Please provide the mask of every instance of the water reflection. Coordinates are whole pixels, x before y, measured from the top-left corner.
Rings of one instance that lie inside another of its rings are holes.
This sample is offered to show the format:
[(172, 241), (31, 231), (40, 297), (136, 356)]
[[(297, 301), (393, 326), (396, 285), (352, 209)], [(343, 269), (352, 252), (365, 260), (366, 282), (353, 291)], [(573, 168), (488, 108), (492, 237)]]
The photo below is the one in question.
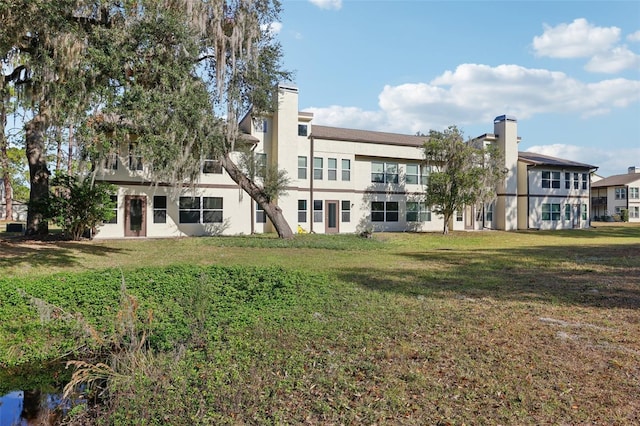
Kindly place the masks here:
[(0, 397), (0, 426), (22, 426), (41, 425), (46, 426), (58, 424), (61, 420), (64, 413), (69, 407), (63, 403), (60, 394), (47, 394), (35, 389), (35, 391), (14, 391)]

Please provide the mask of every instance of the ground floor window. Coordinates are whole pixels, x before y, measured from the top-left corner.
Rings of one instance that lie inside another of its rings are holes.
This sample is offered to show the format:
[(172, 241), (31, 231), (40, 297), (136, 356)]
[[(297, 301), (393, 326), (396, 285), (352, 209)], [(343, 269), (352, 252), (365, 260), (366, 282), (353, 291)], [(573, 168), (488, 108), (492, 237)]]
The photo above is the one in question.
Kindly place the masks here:
[(632, 218), (640, 218), (640, 207), (636, 206), (632, 206), (629, 210), (629, 217)]
[(462, 222), (463, 220), (463, 213), (462, 209), (460, 209), (456, 211), (456, 221), (458, 222)]
[(223, 201), (222, 197), (180, 197), (179, 202), (179, 223), (223, 223)]
[(323, 204), (322, 200), (314, 200), (313, 205), (313, 221), (317, 223), (322, 222), (323, 220)]
[(492, 203), (488, 204), (487, 204), (485, 208), (485, 222), (492, 223), (493, 221), (493, 216), (494, 204)]
[(266, 223), (267, 216), (263, 208), (257, 203), (256, 204), (256, 222), (259, 223)]
[(346, 223), (350, 222), (350, 201), (344, 199), (341, 203), (341, 212), (342, 222)]
[(568, 221), (569, 220), (571, 219), (571, 206), (570, 204), (566, 204), (565, 206), (565, 210), (564, 219)]
[(106, 223), (113, 224), (117, 224), (118, 201), (118, 196), (116, 195), (110, 195), (110, 199), (113, 204), (112, 211), (113, 211), (113, 215), (111, 219), (107, 221), (106, 222)]
[(302, 223), (306, 223), (307, 221), (307, 200), (298, 200), (298, 222)]
[(426, 203), (422, 202), (409, 202), (409, 200), (406, 204), (406, 222), (424, 222), (431, 221), (431, 212), (427, 207)]
[(587, 220), (588, 211), (587, 210), (587, 204), (582, 204), (581, 207), (581, 216), (582, 220)]
[(399, 202), (385, 202), (380, 201), (376, 202), (371, 202), (371, 222), (398, 222), (398, 208)]
[(554, 204), (542, 204), (542, 221), (553, 221), (560, 220), (560, 204)]
[(153, 196), (153, 223), (166, 223), (167, 207), (167, 196)]

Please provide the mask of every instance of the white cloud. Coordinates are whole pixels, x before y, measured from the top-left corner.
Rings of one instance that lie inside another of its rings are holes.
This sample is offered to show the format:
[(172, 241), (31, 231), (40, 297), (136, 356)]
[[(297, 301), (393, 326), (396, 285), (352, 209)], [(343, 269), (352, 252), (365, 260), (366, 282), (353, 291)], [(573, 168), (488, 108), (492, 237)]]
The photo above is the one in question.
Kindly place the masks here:
[(640, 158), (640, 148), (611, 149), (611, 146), (605, 149), (564, 144), (554, 144), (550, 145), (544, 145), (532, 146), (526, 151), (561, 158), (569, 158), (576, 161), (597, 166), (598, 168), (597, 173), (605, 177), (613, 175), (626, 173), (628, 167), (634, 165), (632, 159)]
[(589, 57), (595, 54), (608, 50), (619, 40), (621, 30), (616, 27), (597, 27), (591, 24), (585, 18), (575, 19), (570, 25), (565, 23), (552, 27), (544, 24), (544, 31), (542, 35), (534, 37), (533, 42), (533, 47), (537, 55), (558, 58), (568, 58)]
[(273, 22), (262, 28), (264, 29), (262, 30), (266, 29), (271, 36), (274, 36), (280, 33), (283, 27), (283, 24), (279, 22)]
[(586, 70), (591, 72), (610, 73), (617, 73), (627, 69), (640, 69), (640, 55), (634, 53), (625, 46), (620, 46), (609, 51), (597, 54), (591, 58), (585, 67)]
[(318, 7), (322, 9), (332, 10), (340, 10), (342, 7), (342, 0), (309, 0), (311, 3)]
[(637, 31), (631, 34), (627, 35), (626, 39), (631, 42), (640, 42), (640, 30)]
[(364, 111), (358, 108), (334, 106), (327, 108), (313, 108), (314, 120), (317, 124), (407, 133), (443, 128), (453, 123), (462, 126), (491, 122), (494, 117), (503, 114), (513, 115), (520, 119), (527, 119), (539, 114), (556, 113), (578, 114), (584, 117), (606, 114), (615, 108), (623, 108), (640, 101), (640, 81), (620, 78), (601, 81), (587, 84), (569, 77), (565, 73), (539, 69), (532, 69), (514, 65), (502, 65), (495, 67), (477, 64), (462, 64), (453, 71), (447, 71), (427, 83), (409, 83), (396, 86), (386, 85), (379, 95), (379, 111)]

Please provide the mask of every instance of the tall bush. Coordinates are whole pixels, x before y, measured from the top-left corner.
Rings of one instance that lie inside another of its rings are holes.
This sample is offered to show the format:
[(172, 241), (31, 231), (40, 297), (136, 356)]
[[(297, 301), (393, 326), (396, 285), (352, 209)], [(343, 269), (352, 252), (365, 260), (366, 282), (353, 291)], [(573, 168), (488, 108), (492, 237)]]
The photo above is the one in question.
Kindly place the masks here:
[(49, 196), (43, 201), (46, 219), (51, 221), (62, 228), (65, 236), (74, 240), (79, 240), (87, 230), (91, 235), (100, 224), (113, 218), (115, 206), (110, 196), (117, 190), (114, 186), (103, 182), (95, 182), (89, 177), (81, 177), (59, 174), (52, 179)]

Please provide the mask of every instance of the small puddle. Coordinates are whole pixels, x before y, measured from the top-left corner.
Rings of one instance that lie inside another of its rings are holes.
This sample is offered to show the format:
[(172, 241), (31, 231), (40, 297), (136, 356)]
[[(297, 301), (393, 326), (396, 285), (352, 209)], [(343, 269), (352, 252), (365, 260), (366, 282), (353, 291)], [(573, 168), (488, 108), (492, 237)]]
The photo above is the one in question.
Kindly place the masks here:
[(62, 399), (62, 389), (70, 377), (70, 370), (66, 370), (63, 364), (57, 363), (53, 365), (40, 366), (24, 365), (14, 369), (0, 369), (0, 426), (29, 426), (33, 425), (52, 426), (60, 424), (64, 416), (72, 407), (71, 403)]
[(6, 394), (0, 397), (0, 426), (23, 426), (36, 425), (51, 426), (60, 424), (63, 416), (70, 408), (69, 404), (63, 401), (60, 394), (52, 394), (44, 393), (37, 391), (14, 391)]

